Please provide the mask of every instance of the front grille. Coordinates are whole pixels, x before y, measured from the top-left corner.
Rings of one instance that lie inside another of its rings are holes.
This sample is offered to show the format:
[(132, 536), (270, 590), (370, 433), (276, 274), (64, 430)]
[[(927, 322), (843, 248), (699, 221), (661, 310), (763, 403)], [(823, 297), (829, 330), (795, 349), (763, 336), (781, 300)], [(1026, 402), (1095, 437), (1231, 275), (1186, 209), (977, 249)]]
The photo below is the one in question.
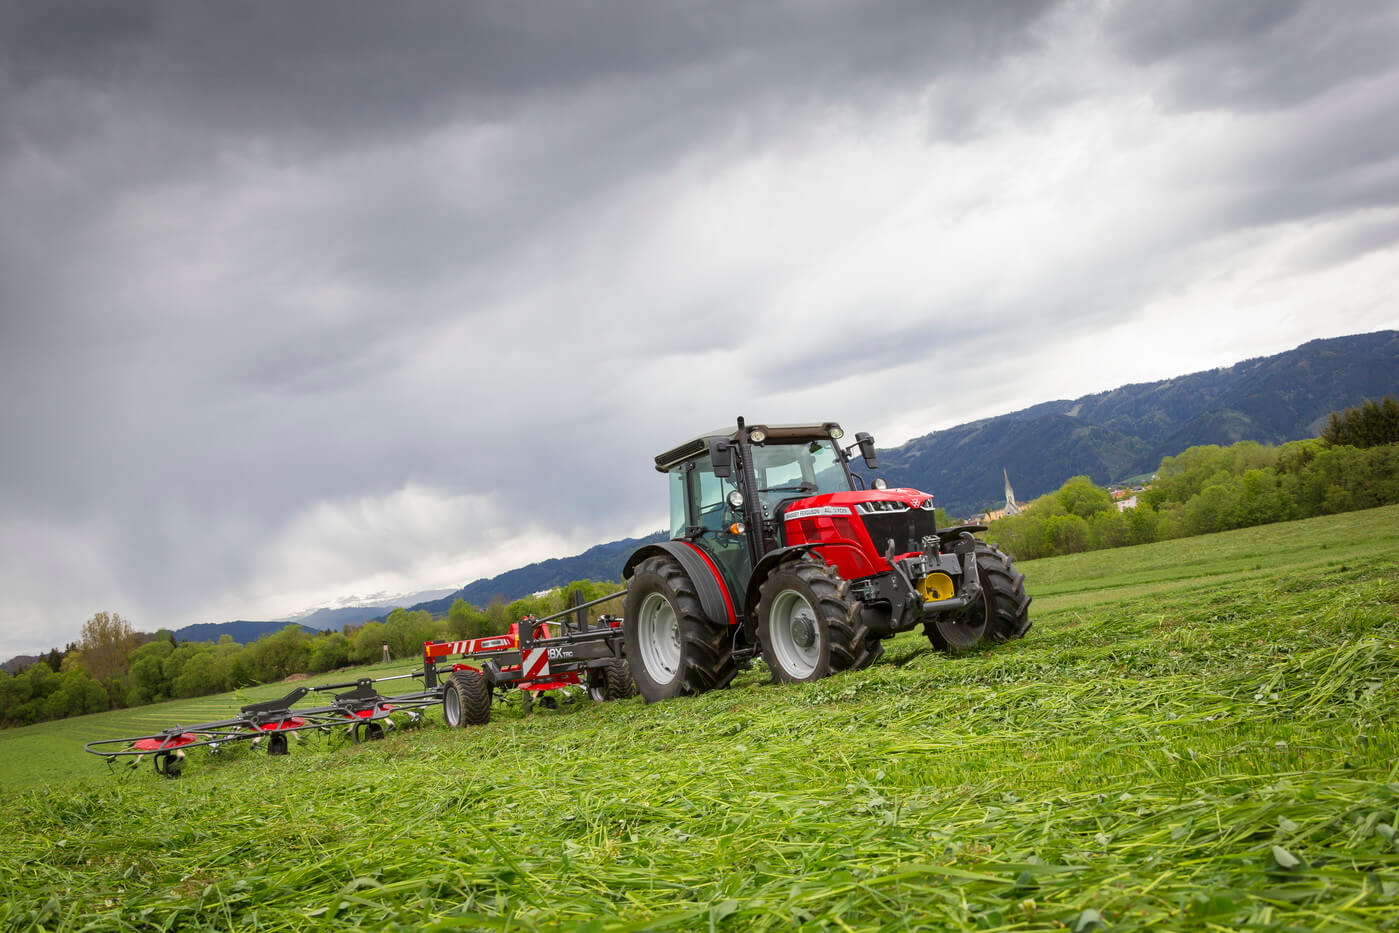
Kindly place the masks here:
[(921, 538), (935, 534), (935, 520), (933, 511), (918, 508), (894, 512), (882, 512), (860, 515), (877, 551), (883, 554), (888, 546), (888, 542), (891, 538), (895, 544), (895, 554), (921, 550)]

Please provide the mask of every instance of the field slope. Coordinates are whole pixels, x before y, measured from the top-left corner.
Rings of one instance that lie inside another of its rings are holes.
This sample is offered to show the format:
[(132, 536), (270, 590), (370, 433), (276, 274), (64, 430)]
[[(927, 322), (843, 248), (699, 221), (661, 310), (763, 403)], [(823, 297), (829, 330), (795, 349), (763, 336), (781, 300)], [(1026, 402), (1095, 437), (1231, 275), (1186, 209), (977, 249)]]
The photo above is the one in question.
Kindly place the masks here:
[[(506, 708), (485, 728), (451, 732), (436, 724), (367, 746), (299, 749), (289, 758), (192, 756), (182, 780), (161, 781), (147, 767), (110, 776), (95, 758), (86, 776), (0, 792), (7, 843), (0, 852), (0, 923), (56, 929), (302, 929), (319, 927), (638, 930), (941, 929), (1393, 929), (1399, 924), (1399, 507), (1026, 564), (1037, 624), (1025, 641), (955, 659), (932, 652), (919, 636), (902, 635), (874, 669), (798, 688), (773, 687), (756, 668), (727, 691), (662, 705), (578, 703), (527, 717)], [(92, 717), (42, 727), (64, 742), (101, 722)]]

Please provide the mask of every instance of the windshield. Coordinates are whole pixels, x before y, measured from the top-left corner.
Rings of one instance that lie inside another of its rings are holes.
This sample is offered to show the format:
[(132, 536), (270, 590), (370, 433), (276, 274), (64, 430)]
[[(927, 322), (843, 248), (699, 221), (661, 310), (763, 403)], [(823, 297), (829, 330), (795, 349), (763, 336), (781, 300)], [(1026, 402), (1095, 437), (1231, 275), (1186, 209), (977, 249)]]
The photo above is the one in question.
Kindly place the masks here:
[(850, 491), (852, 486), (833, 441), (828, 438), (799, 443), (755, 445), (751, 448), (759, 501), (764, 517), (771, 517), (776, 506), (784, 500), (828, 493)]

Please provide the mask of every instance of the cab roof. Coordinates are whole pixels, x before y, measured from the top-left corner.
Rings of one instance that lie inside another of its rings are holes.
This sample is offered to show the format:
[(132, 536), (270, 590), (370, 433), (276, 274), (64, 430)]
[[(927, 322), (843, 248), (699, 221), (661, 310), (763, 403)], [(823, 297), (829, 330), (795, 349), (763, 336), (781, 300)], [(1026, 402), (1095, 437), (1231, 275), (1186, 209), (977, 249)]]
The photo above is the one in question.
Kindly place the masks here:
[[(740, 431), (735, 427), (725, 427), (707, 432), (655, 456), (655, 469), (660, 472), (666, 472), (678, 464), (707, 453), (710, 440), (716, 438), (738, 441)], [(840, 426), (835, 422), (772, 425), (758, 424), (744, 424), (744, 434), (760, 429), (767, 434), (767, 441), (798, 441), (829, 438), (830, 428)]]

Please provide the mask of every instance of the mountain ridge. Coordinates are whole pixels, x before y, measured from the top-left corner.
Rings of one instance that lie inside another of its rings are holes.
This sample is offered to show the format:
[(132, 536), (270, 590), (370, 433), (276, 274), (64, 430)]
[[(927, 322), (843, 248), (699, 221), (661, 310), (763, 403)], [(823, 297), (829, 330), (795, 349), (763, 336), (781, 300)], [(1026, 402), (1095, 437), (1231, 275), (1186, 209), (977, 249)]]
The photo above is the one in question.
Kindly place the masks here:
[(1316, 435), (1330, 412), (1399, 391), (1399, 330), (1309, 341), (1284, 353), (1247, 359), (1233, 365), (1150, 382), (1136, 383), (1071, 399), (1050, 400), (1017, 411), (926, 434), (880, 452), (882, 471), (890, 483), (928, 490), (950, 514), (965, 515), (1003, 499), (1001, 470), (1005, 468), (1022, 498), (1029, 499), (1055, 489), (1073, 475), (1086, 474), (1100, 485), (1157, 468), (1161, 459), (1200, 444), (1229, 444), (1243, 439), (1275, 444)]

